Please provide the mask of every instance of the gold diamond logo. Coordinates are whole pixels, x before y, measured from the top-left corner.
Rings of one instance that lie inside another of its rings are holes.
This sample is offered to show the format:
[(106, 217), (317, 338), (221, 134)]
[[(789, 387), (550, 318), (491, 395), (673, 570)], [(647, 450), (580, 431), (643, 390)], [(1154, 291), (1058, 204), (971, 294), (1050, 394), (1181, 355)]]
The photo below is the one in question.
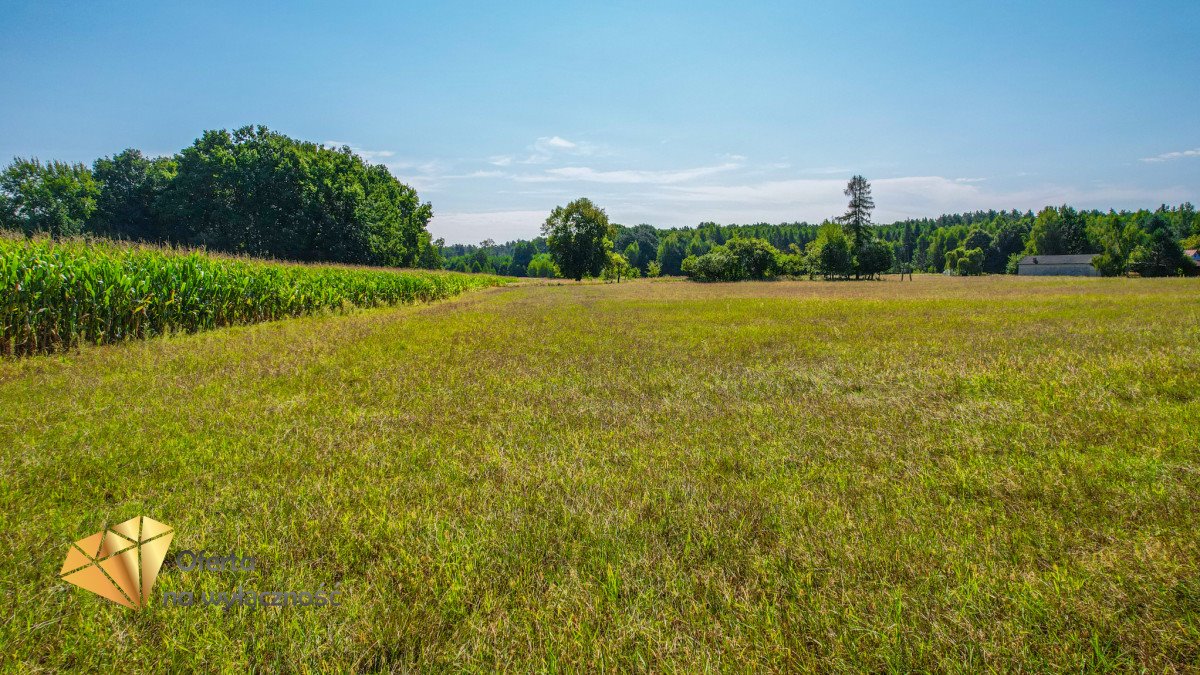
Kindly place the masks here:
[(138, 516), (77, 541), (69, 550), (60, 574), (63, 580), (124, 606), (136, 609), (143, 607), (148, 599), (173, 537), (173, 528), (149, 518)]

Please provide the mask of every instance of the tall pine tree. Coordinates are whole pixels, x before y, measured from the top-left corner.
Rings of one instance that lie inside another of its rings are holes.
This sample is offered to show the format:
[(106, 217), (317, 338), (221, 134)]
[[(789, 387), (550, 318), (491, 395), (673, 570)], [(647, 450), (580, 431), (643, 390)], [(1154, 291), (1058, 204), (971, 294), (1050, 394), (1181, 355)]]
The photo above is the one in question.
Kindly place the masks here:
[[(875, 205), (871, 193), (870, 185), (862, 175), (855, 175), (849, 182), (843, 193), (850, 198), (847, 212), (838, 219), (851, 243), (852, 250), (856, 253), (871, 240), (871, 234), (869, 230), (871, 223), (870, 217)], [(859, 273), (856, 268), (856, 279)]]
[(870, 239), (868, 228), (871, 224), (870, 217), (875, 205), (871, 193), (871, 186), (862, 175), (855, 175), (849, 182), (843, 193), (850, 198), (847, 212), (838, 219), (856, 249)]

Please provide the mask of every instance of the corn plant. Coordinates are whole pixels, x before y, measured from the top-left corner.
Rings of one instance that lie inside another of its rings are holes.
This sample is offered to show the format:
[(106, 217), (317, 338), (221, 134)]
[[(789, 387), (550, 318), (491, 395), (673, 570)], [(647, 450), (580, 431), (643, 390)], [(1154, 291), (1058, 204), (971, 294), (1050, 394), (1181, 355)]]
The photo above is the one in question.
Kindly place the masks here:
[(506, 283), (501, 277), (424, 271), (297, 265), (209, 255), (205, 253), (80, 240), (62, 242), (0, 237), (0, 355), (24, 355), (57, 351), (86, 343), (103, 344), (176, 332), (190, 332), (333, 311), (430, 301), (449, 297), (470, 289)]

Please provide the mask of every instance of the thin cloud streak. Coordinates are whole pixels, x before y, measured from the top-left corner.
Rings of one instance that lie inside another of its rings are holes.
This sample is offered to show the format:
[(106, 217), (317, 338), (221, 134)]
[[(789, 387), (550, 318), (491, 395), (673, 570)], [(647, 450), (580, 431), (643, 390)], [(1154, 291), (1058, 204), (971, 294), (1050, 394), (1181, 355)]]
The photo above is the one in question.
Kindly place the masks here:
[(1183, 158), (1200, 157), (1200, 148), (1165, 153), (1152, 157), (1142, 158), (1140, 161), (1147, 163), (1156, 163), (1169, 161)]
[(489, 158), (489, 163), (496, 166), (506, 167), (514, 164), (535, 165), (548, 163), (561, 156), (590, 156), (602, 153), (601, 147), (592, 143), (580, 141), (572, 141), (557, 135), (539, 137), (525, 149), (528, 154), (523, 159), (511, 154), (503, 155), (496, 155)]
[(339, 149), (343, 147), (349, 147), (353, 152), (369, 162), (390, 158), (395, 155), (395, 151), (385, 150), (370, 150), (362, 148), (354, 144), (340, 141), (331, 141), (323, 142), (323, 146)]
[(540, 234), (540, 227), (550, 212), (546, 210), (523, 210), (480, 212), (451, 212), (434, 215), (429, 224), (428, 229), (435, 238), (442, 237), (449, 243), (477, 243), (489, 238), (499, 242), (509, 241), (519, 238), (532, 239)]
[(734, 163), (728, 163), (719, 165), (679, 170), (653, 171), (647, 170), (622, 170), (598, 171), (589, 167), (565, 167), (547, 170), (540, 174), (515, 175), (512, 179), (519, 182), (548, 182), (571, 181), (618, 184), (670, 184), (687, 182), (700, 178), (740, 168), (742, 164)]

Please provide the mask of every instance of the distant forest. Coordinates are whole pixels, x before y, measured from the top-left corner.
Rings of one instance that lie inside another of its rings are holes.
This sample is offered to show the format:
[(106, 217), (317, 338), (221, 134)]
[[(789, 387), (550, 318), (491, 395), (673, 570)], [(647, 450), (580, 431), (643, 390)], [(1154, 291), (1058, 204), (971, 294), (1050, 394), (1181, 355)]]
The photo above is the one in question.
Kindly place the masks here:
[[(1164, 205), (1155, 210), (1119, 211), (1077, 210), (1069, 206), (1047, 207), (1036, 214), (1031, 211), (979, 211), (929, 218), (904, 220), (870, 227), (876, 238), (890, 245), (893, 255), (890, 271), (899, 271), (902, 267), (920, 272), (991, 273), (1015, 273), (1017, 260), (1024, 255), (1097, 254), (1096, 265), (1107, 276), (1131, 272), (1131, 266), (1143, 265), (1146, 272), (1168, 274), (1175, 249), (1200, 247), (1200, 219), (1191, 203), (1172, 207)], [(661, 229), (645, 224), (630, 227), (617, 224), (612, 248), (643, 274), (654, 271), (666, 275), (681, 275), (686, 258), (701, 256), (733, 239), (762, 239), (783, 254), (802, 254), (834, 221), (819, 224), (797, 222), (776, 224), (724, 225), (708, 222), (696, 226)], [(448, 269), (525, 276), (548, 276), (551, 272), (544, 237), (497, 244), (488, 240), (478, 245), (450, 245), (441, 248)], [(1157, 255), (1167, 258), (1166, 262), (1145, 259)], [(1161, 263), (1162, 271), (1145, 267)]]
[[(372, 165), (346, 148), (332, 148), (293, 139), (259, 125), (204, 132), (192, 145), (171, 156), (149, 157), (132, 148), (88, 165), (17, 158), (0, 173), (0, 229), (60, 237), (84, 235), (187, 246), (275, 259), (429, 268), (519, 276), (558, 276), (561, 271), (544, 238), (474, 245), (446, 245), (427, 231), (433, 208), (381, 165)], [(857, 209), (852, 197), (850, 215), (820, 223), (721, 225), (709, 222), (690, 227), (659, 229), (650, 225), (607, 225), (601, 254), (613, 256), (604, 268), (620, 275), (686, 275), (703, 280), (730, 280), (744, 276), (803, 275), (841, 278), (904, 270), (969, 274), (1013, 272), (1021, 255), (1095, 254), (1094, 264), (1104, 274), (1158, 276), (1194, 272), (1182, 249), (1200, 247), (1200, 220), (1191, 204), (1130, 212), (1080, 211), (1065, 205), (1034, 211), (983, 211), (870, 225), (870, 184), (858, 175), (850, 183), (863, 200)]]

